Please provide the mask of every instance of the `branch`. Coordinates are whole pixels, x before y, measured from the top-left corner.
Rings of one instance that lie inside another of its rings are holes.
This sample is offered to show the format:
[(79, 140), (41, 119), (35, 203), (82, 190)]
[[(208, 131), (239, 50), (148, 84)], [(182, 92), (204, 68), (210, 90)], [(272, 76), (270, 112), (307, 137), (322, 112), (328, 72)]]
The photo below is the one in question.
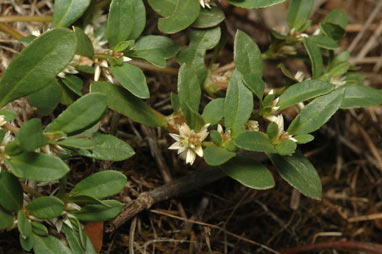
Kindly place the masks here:
[(382, 245), (364, 242), (355, 242), (339, 241), (335, 241), (333, 242), (326, 242), (318, 243), (286, 249), (279, 250), (280, 254), (296, 254), (311, 251), (315, 251), (328, 249), (347, 250), (355, 250), (364, 251), (369, 254), (382, 254)]
[(1, 31), (9, 35), (13, 38), (17, 40), (21, 39), (22, 38), (26, 36), (11, 26), (0, 22), (0, 31)]
[(53, 18), (52, 16), (1, 16), (0, 18), (0, 22), (51, 22)]
[(129, 220), (144, 210), (151, 208), (151, 206), (157, 203), (202, 187), (207, 185), (220, 179), (226, 176), (221, 169), (209, 167), (209, 168), (200, 169), (192, 173), (174, 181), (157, 188), (149, 192), (144, 192), (139, 195), (138, 198), (126, 204), (123, 208), (120, 214), (110, 223), (106, 227), (106, 232), (112, 232)]

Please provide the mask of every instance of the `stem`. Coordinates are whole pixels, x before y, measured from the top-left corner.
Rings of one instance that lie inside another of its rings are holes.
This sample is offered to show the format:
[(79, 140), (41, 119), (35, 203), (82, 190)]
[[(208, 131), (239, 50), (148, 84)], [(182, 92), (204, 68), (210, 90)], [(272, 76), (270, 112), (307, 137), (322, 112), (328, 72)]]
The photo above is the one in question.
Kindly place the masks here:
[(52, 16), (1, 16), (0, 18), (0, 22), (51, 22), (53, 18)]
[(20, 182), (23, 189), (23, 190), (29, 194), (30, 194), (36, 197), (41, 197), (42, 195), (38, 192), (29, 186), (25, 184), (22, 182)]
[(19, 131), (19, 128), (8, 123), (6, 123), (2, 126), (1, 126), (2, 128), (10, 131), (16, 133)]
[(9, 35), (15, 39), (18, 40), (26, 36), (19, 31), (9, 25), (5, 24), (0, 22), (0, 31), (1, 31)]

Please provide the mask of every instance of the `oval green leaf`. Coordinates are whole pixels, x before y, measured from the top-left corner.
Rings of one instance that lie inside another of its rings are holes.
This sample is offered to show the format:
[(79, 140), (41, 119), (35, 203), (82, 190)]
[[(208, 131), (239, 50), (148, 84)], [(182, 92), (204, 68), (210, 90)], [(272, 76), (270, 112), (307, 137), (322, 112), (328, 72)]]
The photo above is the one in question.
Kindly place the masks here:
[(63, 92), (62, 88), (61, 88), (56, 79), (54, 79), (50, 82), (49, 82), (47, 86), (38, 91), (33, 93), (28, 96), (29, 103), (33, 106), (37, 108), (37, 113), (40, 114), (47, 115), (51, 113), (57, 106), (61, 99)]
[(79, 211), (73, 211), (72, 214), (76, 216), (79, 220), (84, 221), (91, 222), (100, 221), (104, 221), (109, 220), (115, 217), (121, 212), (123, 204), (115, 200), (105, 200), (104, 202), (111, 207), (106, 207), (102, 205), (88, 205), (84, 207)]
[(204, 149), (204, 159), (208, 165), (215, 166), (217, 166), (225, 163), (231, 159), (236, 156), (236, 153), (228, 151), (225, 149), (220, 147), (214, 146), (209, 146)]
[(275, 5), (287, 1), (285, 0), (228, 0), (228, 2), (236, 6), (249, 9), (262, 8), (263, 8)]
[(112, 109), (130, 118), (134, 121), (141, 123), (149, 127), (155, 127), (165, 125), (165, 121), (160, 119), (149, 107), (145, 102), (141, 100), (134, 96), (122, 87), (116, 86), (110, 83), (104, 82), (96, 82), (91, 85), (91, 92), (99, 92), (107, 96), (107, 105)]
[(239, 30), (238, 30), (235, 37), (234, 46), (234, 56), (235, 68), (240, 72), (247, 75), (250, 74), (254, 74), (258, 76), (258, 77), (262, 77), (263, 73), (263, 65), (262, 58), (260, 50), (255, 42), (245, 33)]
[(82, 97), (73, 103), (54, 120), (46, 127), (45, 132), (56, 132), (61, 131), (68, 134), (74, 134), (82, 131), (92, 126), (101, 119), (107, 107), (106, 102), (106, 96), (102, 94), (98, 93), (91, 93)]
[(54, 3), (54, 12), (52, 24), (52, 27), (67, 27), (74, 23), (78, 18), (82, 16), (82, 15), (90, 4), (91, 0), (55, 0)]
[(198, 1), (192, 0), (177, 0), (175, 9), (173, 13), (169, 16), (165, 18), (160, 18), (158, 22), (158, 26), (159, 30), (163, 32), (168, 34), (172, 34), (181, 31), (185, 29), (189, 26), (198, 18), (200, 11), (200, 6)]
[(34, 245), (33, 247), (35, 254), (72, 254), (71, 250), (66, 246), (58, 239), (50, 235), (44, 237), (37, 235), (33, 235), (34, 241)]
[(10, 167), (10, 171), (15, 175), (20, 178), (24, 178), (39, 181), (52, 181), (57, 180), (64, 176), (70, 170), (68, 166), (58, 157), (40, 153), (29, 152), (25, 152), (15, 156), (12, 156), (6, 160), (6, 164)]
[(42, 224), (38, 222), (32, 222), (31, 225), (32, 225), (32, 229), (33, 233), (41, 236), (47, 236), (49, 234), (48, 230), (45, 225)]
[(233, 138), (235, 137), (244, 131), (244, 125), (248, 120), (252, 112), (253, 108), (253, 96), (251, 91), (244, 85), (242, 81), (242, 77), (241, 73), (235, 70), (230, 79), (225, 99), (224, 108), (224, 114), (225, 126), (227, 129), (231, 129)]
[(288, 9), (288, 13), (287, 22), (290, 29), (295, 29), (301, 31), (304, 26), (309, 19), (310, 14), (314, 4), (314, 0), (291, 0)]
[(314, 41), (309, 38), (304, 38), (304, 45), (307, 52), (309, 56), (311, 62), (312, 68), (312, 77), (313, 79), (317, 79), (322, 73), (323, 69), (323, 60), (320, 49), (318, 47), (314, 42)]
[(64, 209), (64, 202), (59, 199), (55, 197), (49, 196), (50, 197), (46, 196), (42, 197), (39, 197), (31, 201), (26, 207), (26, 208), (30, 214), (40, 219), (51, 219), (60, 216)]
[(210, 125), (216, 125), (224, 116), (224, 98), (218, 98), (209, 102), (205, 107), (203, 111), (202, 116), (204, 120), (206, 123), (210, 123)]
[(21, 234), (24, 238), (27, 238), (31, 236), (32, 234), (32, 227), (31, 223), (27, 218), (23, 210), (19, 210), (17, 216), (17, 223), (18, 229)]
[(119, 193), (124, 187), (127, 181), (127, 179), (125, 175), (118, 171), (111, 170), (107, 170), (93, 174), (79, 182), (75, 186), (70, 193), (70, 194), (74, 196), (79, 195), (89, 195), (100, 199)]
[(244, 132), (237, 136), (234, 140), (235, 144), (240, 148), (245, 150), (259, 152), (272, 153), (276, 152), (276, 151), (274, 147), (270, 142), (268, 138), (264, 133), (255, 131), (246, 131), (248, 132)]
[(141, 38), (137, 41), (131, 53), (129, 53), (129, 56), (142, 59), (147, 61), (161, 68), (166, 67), (166, 59), (170, 58), (176, 55), (180, 48), (178, 44), (168, 37), (155, 35), (149, 35)]
[(119, 81), (121, 85), (131, 93), (137, 97), (142, 99), (146, 99), (150, 97), (150, 95), (145, 76), (140, 68), (130, 64), (126, 63), (122, 65), (111, 65), (111, 71), (114, 77)]
[(213, 27), (218, 25), (225, 19), (225, 15), (223, 11), (220, 8), (212, 6), (211, 8), (202, 8), (198, 17), (194, 23), (193, 22), (192, 27), (197, 28), (208, 28)]
[(367, 107), (382, 104), (382, 91), (371, 87), (361, 86), (356, 85), (354, 86), (349, 86), (345, 87), (345, 91), (344, 98), (342, 103), (341, 108), (345, 109), (354, 108)]
[(58, 28), (49, 31), (37, 38), (16, 57), (15, 57), (4, 74), (0, 83), (0, 108), (9, 102), (37, 91), (47, 86), (66, 65), (72, 60), (77, 44), (77, 40), (74, 33), (67, 29), (62, 28)]
[(114, 48), (118, 43), (122, 41), (126, 41), (133, 30), (134, 24), (134, 16), (135, 18), (134, 9), (134, 5), (133, 5), (135, 1), (116, 0), (112, 0), (110, 6), (107, 24), (106, 32), (106, 36), (108, 40), (110, 48)]
[(326, 94), (334, 90), (335, 86), (326, 82), (318, 80), (306, 80), (296, 84), (289, 87), (282, 93), (280, 97), (277, 105), (280, 110), (290, 107), (299, 103), (322, 95)]
[(5, 210), (10, 212), (14, 212), (18, 210), (22, 207), (23, 203), (23, 190), (21, 185), (17, 177), (6, 171), (2, 170), (0, 174), (0, 204)]
[(320, 178), (316, 170), (310, 162), (301, 153), (297, 153), (291, 156), (281, 156), (277, 154), (273, 154), (269, 155), (269, 157), (276, 168), (281, 177), (285, 180), (291, 185), (298, 190), (303, 194), (314, 199), (320, 200), (322, 195), (322, 187), (321, 183)]
[(173, 13), (175, 9), (177, 4), (177, 0), (148, 0), (148, 2), (150, 6), (155, 12), (164, 17), (168, 17), (169, 16)]
[(250, 188), (261, 190), (268, 189), (274, 187), (275, 183), (272, 175), (270, 171), (260, 163), (253, 159), (241, 157), (237, 157), (232, 159), (228, 162), (220, 166), (223, 171), (229, 176), (244, 185)]
[(328, 121), (331, 117), (340, 107), (342, 103), (344, 95), (344, 89), (338, 89), (326, 95), (324, 95), (315, 99), (302, 109), (302, 110), (292, 122), (288, 129), (288, 133), (295, 135), (300, 134), (305, 134), (310, 133), (318, 129)]
[(19, 130), (16, 135), (16, 138), (23, 150), (28, 152), (32, 152), (39, 148), (48, 144), (48, 141), (43, 132), (41, 121), (41, 119), (37, 118), (32, 118), (23, 124)]
[(1, 207), (0, 208), (0, 229), (5, 229), (13, 225), (14, 219), (12, 215), (7, 213), (8, 212), (3, 211)]

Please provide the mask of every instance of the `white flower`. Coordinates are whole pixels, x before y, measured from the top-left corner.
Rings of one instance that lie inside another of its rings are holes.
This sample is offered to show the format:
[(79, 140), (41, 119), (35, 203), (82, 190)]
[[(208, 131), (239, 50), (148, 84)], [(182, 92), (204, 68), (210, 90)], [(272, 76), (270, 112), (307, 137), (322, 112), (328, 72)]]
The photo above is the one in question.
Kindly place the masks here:
[(95, 64), (94, 81), (98, 81), (100, 77), (101, 71), (105, 77), (109, 82), (113, 83), (113, 78), (109, 69), (108, 61), (104, 60), (99, 61), (99, 59), (96, 59)]
[(98, 53), (103, 51), (104, 50), (103, 46), (108, 42), (106, 40), (102, 40), (102, 35), (95, 37), (94, 31), (94, 27), (91, 25), (87, 25), (84, 31), (84, 32), (90, 39), (92, 43), (94, 50), (95, 53)]
[[(279, 101), (279, 97), (277, 97), (277, 98), (273, 100), (270, 106), (271, 106), (271, 111), (272, 113), (277, 111), (280, 107), (278, 106), (276, 106)], [(273, 95), (274, 93), (274, 89), (271, 89), (268, 94), (269, 95)]]
[(273, 116), (266, 119), (270, 120), (271, 122), (275, 122), (278, 127), (278, 131), (277, 140), (290, 140), (294, 142), (298, 142), (297, 141), (292, 135), (288, 134), (288, 132), (284, 131), (284, 122), (283, 115), (281, 114), (276, 117), (277, 116)]
[(0, 115), (0, 127), (7, 123), (6, 119), (5, 121), (5, 116), (4, 115)]
[(169, 135), (177, 141), (171, 145), (168, 149), (174, 150), (178, 150), (178, 154), (182, 154), (186, 156), (186, 163), (193, 164), (196, 158), (196, 155), (203, 157), (202, 141), (207, 137), (209, 133), (207, 129), (209, 124), (204, 125), (198, 132), (191, 130), (189, 126), (184, 122), (179, 128), (179, 135), (171, 133)]
[(249, 120), (246, 124), (246, 129), (249, 131), (259, 131), (259, 125), (258, 121), (253, 120)]
[(346, 84), (346, 77), (332, 77), (329, 82), (337, 87), (339, 87), (345, 84)]
[(199, 0), (200, 5), (204, 8), (207, 7), (207, 8), (211, 8), (210, 4), (211, 0)]
[(297, 72), (294, 77), (298, 82), (302, 82), (304, 80), (304, 76), (305, 76), (303, 72), (301, 71), (297, 71)]

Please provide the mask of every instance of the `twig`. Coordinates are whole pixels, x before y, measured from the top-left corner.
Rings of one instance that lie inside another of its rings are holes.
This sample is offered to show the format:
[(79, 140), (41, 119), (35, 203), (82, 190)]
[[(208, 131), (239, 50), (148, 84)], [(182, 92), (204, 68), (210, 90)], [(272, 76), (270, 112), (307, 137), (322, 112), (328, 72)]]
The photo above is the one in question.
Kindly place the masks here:
[(134, 238), (135, 232), (137, 221), (137, 217), (134, 217), (134, 218), (131, 224), (129, 232), (129, 254), (134, 254)]
[(349, 53), (351, 53), (357, 45), (364, 34), (368, 29), (371, 24), (379, 12), (382, 6), (382, 1), (379, 2), (379, 3), (370, 15), (368, 19), (362, 28), (362, 29), (357, 35), (348, 48), (347, 51), (349, 51)]
[(382, 32), (382, 22), (379, 23), (378, 27), (370, 38), (358, 54), (356, 58), (356, 60), (358, 60), (364, 58), (372, 48), (373, 48)]
[(180, 220), (196, 224), (213, 228), (223, 232), (239, 240), (249, 243), (253, 245), (258, 246), (271, 252), (275, 254), (283, 254), (273, 249), (260, 243), (246, 238), (239, 235), (233, 233), (221, 227), (215, 225), (197, 221), (182, 218), (182, 217), (177, 216), (162, 212), (163, 211), (154, 210), (150, 210), (150, 212), (166, 216)]
[(349, 250), (354, 250), (365, 251), (370, 254), (382, 254), (382, 245), (364, 242), (355, 242), (339, 241), (336, 241), (332, 242), (324, 242), (318, 243), (286, 249), (279, 250), (280, 254), (296, 254), (305, 252), (309, 251), (320, 250), (330, 249)]
[(11, 26), (0, 22), (0, 31), (1, 31), (9, 35), (13, 38), (17, 40), (21, 39), (21, 38), (25, 37), (25, 35)]
[(0, 22), (51, 22), (53, 18), (52, 16), (1, 16), (0, 18)]
[(8, 130), (12, 132), (17, 133), (19, 130), (19, 128), (8, 123), (6, 123), (2, 126), (0, 127), (7, 130)]
[(112, 232), (129, 220), (142, 211), (150, 208), (154, 204), (182, 194), (202, 187), (220, 179), (226, 176), (219, 168), (203, 168), (205, 169), (200, 169), (192, 173), (174, 181), (170, 183), (157, 188), (149, 192), (144, 192), (139, 195), (138, 198), (126, 204), (123, 208), (120, 214), (110, 223), (106, 227), (106, 232)]

